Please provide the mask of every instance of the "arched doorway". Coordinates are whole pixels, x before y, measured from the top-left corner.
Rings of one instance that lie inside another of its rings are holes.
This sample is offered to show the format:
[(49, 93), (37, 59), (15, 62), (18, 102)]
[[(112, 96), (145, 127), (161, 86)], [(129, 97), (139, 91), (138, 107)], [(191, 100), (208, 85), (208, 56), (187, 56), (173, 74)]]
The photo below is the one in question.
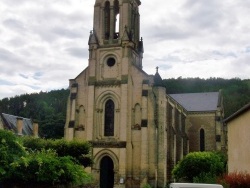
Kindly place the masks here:
[(100, 164), (100, 188), (113, 188), (114, 184), (114, 166), (113, 162), (111, 158), (107, 156), (106, 156), (102, 158)]

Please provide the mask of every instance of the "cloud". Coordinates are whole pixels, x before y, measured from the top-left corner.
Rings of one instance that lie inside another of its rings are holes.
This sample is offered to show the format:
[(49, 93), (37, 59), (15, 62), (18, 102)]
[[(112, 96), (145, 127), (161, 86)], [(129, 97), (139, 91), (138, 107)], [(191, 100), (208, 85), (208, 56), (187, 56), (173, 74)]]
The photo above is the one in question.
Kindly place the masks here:
[[(0, 49), (0, 63), (3, 62), (14, 63), (23, 63), (23, 60), (17, 55), (7, 49), (1, 48)], [(1, 67), (1, 68), (9, 66), (7, 64), (2, 66)]]
[(71, 55), (75, 57), (82, 58), (87, 58), (88, 56), (88, 50), (84, 48), (77, 48), (71, 47), (73, 48), (68, 48), (64, 50), (69, 53)]
[[(250, 11), (250, 1), (240, 1), (230, 0), (224, 1), (212, 0), (208, 1), (202, 0), (197, 1), (189, 0), (167, 1), (163, 0), (155, 1), (143, 1), (140, 7), (141, 29), (141, 34), (143, 38), (145, 51), (143, 61), (143, 69), (149, 74), (155, 74), (155, 67), (159, 66), (159, 72), (162, 78), (181, 77), (199, 77), (203, 78), (216, 77), (232, 78), (231, 77), (249, 78), (250, 26), (250, 21), (247, 16)], [(93, 29), (93, 10), (95, 1), (57, 0), (0, 0), (0, 7), (0, 56), (0, 98), (24, 93), (46, 91), (53, 89), (66, 88), (68, 84), (68, 79), (76, 77), (88, 64), (88, 43), (89, 31)]]

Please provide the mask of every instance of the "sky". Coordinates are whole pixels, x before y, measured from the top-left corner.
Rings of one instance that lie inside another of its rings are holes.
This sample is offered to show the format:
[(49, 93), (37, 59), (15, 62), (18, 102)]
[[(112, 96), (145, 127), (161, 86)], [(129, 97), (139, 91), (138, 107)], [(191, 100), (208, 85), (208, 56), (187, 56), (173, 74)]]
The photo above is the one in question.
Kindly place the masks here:
[[(218, 77), (227, 79), (234, 78), (249, 79), (250, 69), (250, 0), (179, 0), (175, 1), (169, 0), (141, 0), (140, 12), (141, 18), (141, 36), (144, 42), (143, 70), (149, 74), (155, 74), (158, 65), (160, 74), (163, 79), (180, 77), (185, 78), (198, 77), (203, 78)], [(90, 31), (93, 27), (93, 6), (96, 0), (0, 0), (0, 99), (28, 93), (44, 92), (68, 87), (68, 80), (76, 77), (88, 64), (88, 39)]]

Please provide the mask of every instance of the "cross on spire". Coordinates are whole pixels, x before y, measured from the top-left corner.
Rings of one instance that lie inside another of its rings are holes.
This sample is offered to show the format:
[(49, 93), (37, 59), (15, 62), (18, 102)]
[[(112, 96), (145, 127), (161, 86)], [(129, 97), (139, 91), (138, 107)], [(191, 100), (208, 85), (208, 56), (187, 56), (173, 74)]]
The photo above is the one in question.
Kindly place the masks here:
[(157, 65), (156, 70), (157, 74), (158, 72), (159, 67)]

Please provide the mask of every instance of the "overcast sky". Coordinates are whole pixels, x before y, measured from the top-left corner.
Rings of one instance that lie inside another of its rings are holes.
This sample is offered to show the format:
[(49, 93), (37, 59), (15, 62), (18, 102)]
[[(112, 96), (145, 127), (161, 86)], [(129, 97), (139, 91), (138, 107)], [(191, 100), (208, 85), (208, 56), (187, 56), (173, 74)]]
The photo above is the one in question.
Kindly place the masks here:
[[(193, 77), (207, 78), (211, 77), (232, 78), (237, 77), (249, 80), (250, 68), (250, 1), (244, 0), (141, 0), (140, 12), (141, 16), (141, 35), (144, 41), (144, 50), (143, 69), (149, 74), (155, 74), (155, 67), (159, 66), (159, 72), (162, 78)], [(93, 16), (93, 7), (95, 0), (0, 0), (0, 99), (22, 94), (59, 89), (68, 87), (68, 80), (76, 77), (88, 65), (88, 41), (89, 33), (93, 26), (92, 20)]]

